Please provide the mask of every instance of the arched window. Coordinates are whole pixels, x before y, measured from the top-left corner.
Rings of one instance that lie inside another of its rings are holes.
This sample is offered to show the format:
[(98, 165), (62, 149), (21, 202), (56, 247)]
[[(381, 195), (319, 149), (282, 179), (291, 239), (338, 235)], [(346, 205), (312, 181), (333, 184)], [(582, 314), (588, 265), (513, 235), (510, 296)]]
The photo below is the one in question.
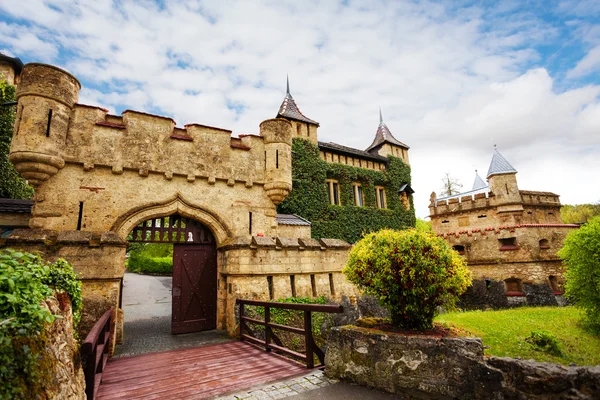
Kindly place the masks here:
[(461, 245), (454, 245), (453, 248), (456, 251), (461, 255), (464, 255), (465, 253), (465, 246)]
[(549, 249), (550, 247), (549, 241), (546, 239), (543, 239), (539, 240), (539, 248), (542, 249)]
[(562, 285), (560, 285), (556, 276), (549, 276), (548, 279), (550, 286), (553, 291), (555, 295), (562, 295), (564, 292)]

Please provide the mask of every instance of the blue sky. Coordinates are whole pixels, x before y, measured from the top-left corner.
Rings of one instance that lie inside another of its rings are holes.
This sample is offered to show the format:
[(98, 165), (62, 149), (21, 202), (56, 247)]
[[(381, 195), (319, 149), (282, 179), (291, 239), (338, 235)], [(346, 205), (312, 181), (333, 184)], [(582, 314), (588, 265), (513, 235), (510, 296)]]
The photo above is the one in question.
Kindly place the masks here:
[(103, 106), (116, 113), (131, 109), (171, 116), (181, 125), (193, 122), (233, 129), (234, 134), (257, 132), (260, 121), (274, 117), (285, 93), (285, 77), (289, 73), (292, 93), (304, 115), (320, 122), (319, 139), (364, 149), (372, 142), (378, 123), (378, 110), (381, 105), (385, 121), (396, 138), (409, 145), (418, 216), (425, 217), (430, 192), (441, 190), (441, 179), (447, 171), (470, 189), (476, 169), (486, 172), (495, 144), (517, 170), (521, 189), (559, 192), (563, 203), (600, 202), (600, 187), (597, 183), (600, 167), (600, 1), (320, 1), (164, 1), (139, 0), (119, 1), (21, 0), (0, 0), (0, 51), (19, 57), (25, 62), (46, 62), (69, 70), (83, 82), (79, 102)]

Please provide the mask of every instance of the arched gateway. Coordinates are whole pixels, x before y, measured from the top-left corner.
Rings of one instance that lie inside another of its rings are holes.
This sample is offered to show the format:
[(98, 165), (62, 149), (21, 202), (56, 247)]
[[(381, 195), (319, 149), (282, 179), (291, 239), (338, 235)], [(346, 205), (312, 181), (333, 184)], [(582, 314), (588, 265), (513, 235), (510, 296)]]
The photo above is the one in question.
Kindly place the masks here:
[[(231, 136), (231, 131), (198, 124), (189, 124), (181, 128), (170, 118), (128, 110), (114, 116), (102, 108), (77, 103), (80, 84), (71, 74), (53, 66), (31, 63), (23, 67), (17, 91), (17, 113), (9, 159), (36, 190), (28, 230), (16, 231), (6, 241), (5, 245), (26, 250), (40, 250), (49, 259), (62, 257), (72, 262), (83, 283), (84, 304), (86, 296), (99, 295), (109, 300), (116, 312), (116, 340), (122, 340), (123, 313), (120, 304), (128, 235), (134, 240), (154, 240), (158, 237), (175, 242), (175, 304), (179, 304), (172, 330), (178, 332), (215, 327), (235, 334), (237, 328), (235, 298), (268, 300), (292, 296), (326, 296), (339, 301), (342, 295), (354, 296), (354, 288), (344, 280), (341, 270), (346, 261), (349, 245), (340, 240), (311, 238), (310, 227), (278, 222), (276, 207), (289, 193), (292, 187), (291, 138), (309, 128), (284, 115), (261, 122), (258, 135)], [(316, 124), (312, 123), (308, 137), (316, 142)]]
[(175, 214), (170, 216), (150, 219), (145, 221), (134, 228), (128, 238), (129, 242), (156, 243), (173, 243), (172, 325), (171, 329), (174, 334), (195, 332), (205, 330), (215, 329), (217, 318), (217, 256), (216, 243), (213, 235), (207, 227), (202, 224), (191, 219)]

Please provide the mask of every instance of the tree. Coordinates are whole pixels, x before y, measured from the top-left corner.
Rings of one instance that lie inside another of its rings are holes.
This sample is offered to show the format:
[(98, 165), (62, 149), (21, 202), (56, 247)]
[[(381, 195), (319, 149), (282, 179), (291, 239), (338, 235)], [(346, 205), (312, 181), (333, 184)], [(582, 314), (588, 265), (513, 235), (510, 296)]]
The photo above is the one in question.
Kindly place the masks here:
[(9, 153), (15, 119), (15, 106), (2, 106), (2, 104), (15, 100), (15, 88), (4, 80), (0, 80), (0, 198), (25, 199), (30, 199), (33, 195), (33, 190), (19, 174), (9, 160)]
[(443, 186), (439, 196), (443, 196), (441, 197), (449, 196), (460, 193), (460, 190), (463, 186), (459, 181), (451, 177), (449, 172), (446, 172), (444, 178), (442, 178)]
[(584, 223), (596, 216), (600, 215), (600, 202), (594, 204), (563, 205), (561, 208), (561, 215), (563, 223), (571, 224), (574, 223)]
[(566, 268), (566, 275), (565, 294), (576, 306), (585, 310), (586, 321), (595, 331), (600, 331), (600, 215), (590, 220), (580, 228), (569, 233), (562, 248), (558, 254), (563, 260)]
[(471, 283), (472, 278), (464, 260), (442, 239), (433, 234), (414, 229), (398, 231), (388, 229), (369, 234), (355, 244), (350, 253), (348, 262), (343, 272), (349, 280), (367, 293), (378, 298), (381, 305), (385, 306), (389, 309), (393, 325), (407, 329), (425, 330), (433, 327), (433, 319), (439, 306), (452, 306)]
[(418, 218), (417, 217), (416, 222), (415, 229), (425, 232), (433, 232), (432, 223), (431, 221), (426, 221), (422, 219)]

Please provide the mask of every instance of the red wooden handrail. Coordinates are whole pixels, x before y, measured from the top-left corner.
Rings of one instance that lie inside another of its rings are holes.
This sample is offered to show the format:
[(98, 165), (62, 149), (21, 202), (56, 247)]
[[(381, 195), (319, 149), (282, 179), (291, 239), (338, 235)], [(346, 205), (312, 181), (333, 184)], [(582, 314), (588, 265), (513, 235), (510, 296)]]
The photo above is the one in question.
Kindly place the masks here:
[(87, 336), (80, 349), (86, 385), (86, 396), (88, 400), (93, 400), (97, 392), (105, 366), (109, 356), (111, 337), (111, 323), (113, 311), (110, 309), (104, 313), (100, 319), (95, 324)]
[[(314, 368), (314, 355), (316, 354), (322, 366), (324, 364), (324, 353), (315, 343), (312, 331), (312, 321), (311, 312), (342, 313), (344, 308), (340, 305), (301, 304), (293, 303), (270, 302), (250, 300), (237, 299), (235, 303), (239, 305), (240, 331), (240, 340), (246, 340), (256, 345), (263, 346), (267, 352), (274, 350), (305, 362), (308, 368)], [(270, 309), (273, 308), (304, 311), (304, 328), (299, 328), (273, 323), (270, 322)], [(280, 340), (273, 333), (273, 328), (287, 331), (303, 335), (305, 338), (305, 355), (284, 347)], [(265, 313), (264, 321), (244, 316), (244, 305), (258, 306), (264, 307)], [(251, 323), (263, 326), (265, 327), (265, 339), (262, 340), (254, 336), (246, 323)], [(250, 334), (244, 333), (245, 329)]]

